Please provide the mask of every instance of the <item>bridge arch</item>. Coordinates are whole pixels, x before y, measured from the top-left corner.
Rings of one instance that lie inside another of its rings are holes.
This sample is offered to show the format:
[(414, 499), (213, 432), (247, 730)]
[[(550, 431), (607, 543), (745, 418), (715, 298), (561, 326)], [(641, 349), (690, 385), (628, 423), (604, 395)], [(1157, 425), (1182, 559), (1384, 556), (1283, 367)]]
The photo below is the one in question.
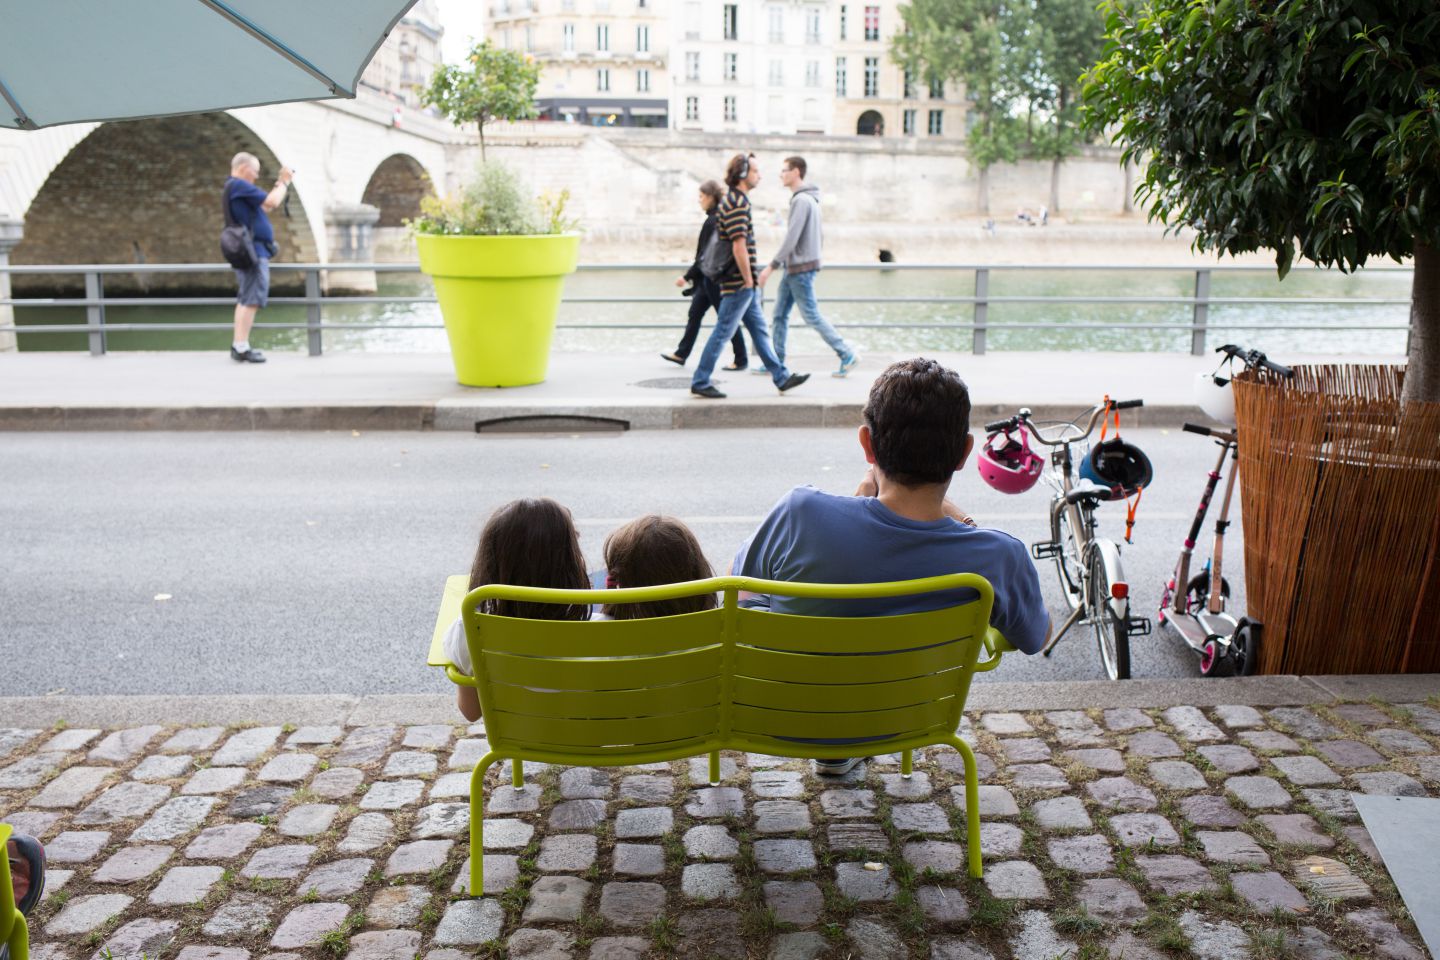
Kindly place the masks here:
[[(15, 264), (213, 262), (219, 260), (218, 235), (223, 222), (220, 195), (232, 155), (243, 150), (253, 153), (262, 161), (262, 185), (269, 185), (280, 165), (273, 149), (245, 123), (227, 113), (214, 113), (99, 124), (72, 146), (50, 170), (24, 211), (24, 236), (10, 258)], [(316, 227), (306, 209), (303, 183), (290, 197), (288, 214), (277, 209), (271, 216), (280, 250), (277, 261), (314, 262), (321, 253)], [(230, 278), (175, 275), (150, 278), (108, 277), (106, 291), (192, 289), (231, 285)], [(16, 276), (15, 287), (52, 288), (79, 284), (77, 277)]]
[(384, 159), (375, 169), (366, 186), (360, 202), (376, 207), (380, 212), (377, 228), (403, 227), (405, 221), (419, 216), (421, 199), (436, 192), (429, 174), (417, 159), (407, 153), (395, 153)]

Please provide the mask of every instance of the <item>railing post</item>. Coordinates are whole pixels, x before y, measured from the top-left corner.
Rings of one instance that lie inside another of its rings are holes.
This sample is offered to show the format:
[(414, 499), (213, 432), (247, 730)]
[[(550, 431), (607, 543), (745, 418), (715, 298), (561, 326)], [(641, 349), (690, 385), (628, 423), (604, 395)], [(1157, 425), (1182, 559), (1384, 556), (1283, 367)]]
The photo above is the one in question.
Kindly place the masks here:
[(986, 339), (988, 319), (988, 288), (989, 270), (985, 268), (977, 268), (975, 272), (975, 299), (973, 311), (973, 335), (972, 352), (976, 355), (983, 355), (986, 351)]
[(86, 299), (91, 302), (86, 306), (87, 325), (89, 329), (89, 351), (92, 356), (101, 356), (106, 353), (105, 316), (103, 301), (103, 278), (98, 272), (88, 271), (84, 274)]
[(320, 285), (319, 270), (311, 268), (305, 271), (305, 288), (307, 319), (308, 352), (310, 356), (318, 356), (322, 354), (322, 319), (320, 299)]
[(1207, 269), (1198, 269), (1195, 276), (1194, 297), (1191, 328), (1191, 354), (1197, 356), (1205, 355), (1211, 278), (1211, 271)]

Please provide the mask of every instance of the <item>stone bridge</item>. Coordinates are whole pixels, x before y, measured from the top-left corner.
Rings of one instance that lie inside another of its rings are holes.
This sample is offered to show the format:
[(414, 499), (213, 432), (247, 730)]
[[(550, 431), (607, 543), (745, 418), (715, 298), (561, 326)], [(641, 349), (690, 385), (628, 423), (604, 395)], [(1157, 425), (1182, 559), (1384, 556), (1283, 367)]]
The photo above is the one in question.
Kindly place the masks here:
[[(363, 90), (357, 99), (269, 106), (195, 115), (108, 123), (81, 123), (31, 132), (0, 130), (0, 264), (8, 254), (13, 264), (214, 262), (219, 260), (220, 192), (232, 155), (244, 149), (261, 158), (262, 184), (268, 187), (282, 162), (296, 170), (295, 186), (286, 211), (272, 213), (281, 252), (276, 262), (370, 262), (390, 249), (401, 259), (413, 259), (413, 252), (399, 243), (403, 220), (417, 214), (421, 197), (452, 183), (455, 163), (469, 162), (468, 138), (446, 122)], [(16, 276), (13, 286), (25, 296), (47, 289), (72, 295), (79, 287), (79, 277)], [(179, 283), (194, 288), (196, 276), (150, 276), (128, 281), (132, 290), (179, 290)], [(329, 286), (373, 289), (374, 277), (335, 271)], [(125, 277), (107, 279), (107, 293), (127, 291)], [(216, 277), (227, 289), (232, 280)]]

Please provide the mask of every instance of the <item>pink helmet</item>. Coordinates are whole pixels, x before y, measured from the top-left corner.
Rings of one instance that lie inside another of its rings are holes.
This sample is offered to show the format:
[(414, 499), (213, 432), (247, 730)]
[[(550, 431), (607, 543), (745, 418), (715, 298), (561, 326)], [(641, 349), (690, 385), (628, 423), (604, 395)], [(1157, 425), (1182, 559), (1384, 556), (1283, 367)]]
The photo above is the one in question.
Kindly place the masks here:
[(1023, 425), (1017, 428), (1019, 435), (1018, 442), (1008, 429), (989, 435), (978, 457), (978, 469), (985, 482), (998, 491), (1008, 494), (1024, 493), (1036, 484), (1044, 468), (1044, 458), (1032, 451), (1028, 443), (1028, 433)]

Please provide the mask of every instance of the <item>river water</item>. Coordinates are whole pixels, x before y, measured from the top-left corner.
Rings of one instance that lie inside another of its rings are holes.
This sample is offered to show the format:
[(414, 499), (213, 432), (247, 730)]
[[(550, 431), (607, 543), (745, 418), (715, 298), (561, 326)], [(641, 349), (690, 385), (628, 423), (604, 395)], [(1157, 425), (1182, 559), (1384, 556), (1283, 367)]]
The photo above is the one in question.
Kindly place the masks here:
[[(816, 285), (825, 315), (854, 343), (868, 351), (969, 350), (972, 305), (897, 303), (899, 297), (968, 297), (974, 294), (973, 270), (875, 270), (825, 270)], [(1187, 304), (990, 304), (989, 350), (1185, 351), (1189, 349), (1192, 308)], [(1403, 354), (1407, 304), (1260, 303), (1210, 306), (1208, 345), (1237, 340), (1279, 356), (1299, 354)], [(687, 304), (672, 284), (676, 271), (640, 268), (577, 273), (566, 281), (566, 297), (659, 297), (663, 301), (618, 304), (566, 303), (562, 307), (554, 348), (559, 351), (656, 351), (672, 349), (684, 324)], [(1374, 269), (1353, 274), (1297, 267), (1283, 283), (1270, 271), (1212, 273), (1211, 298), (1409, 300), (1410, 273)], [(991, 272), (989, 296), (1102, 297), (1191, 297), (1195, 277), (1191, 269), (1130, 271), (1036, 270)], [(381, 352), (442, 352), (448, 349), (443, 330), (414, 328), (441, 322), (436, 304), (352, 304), (338, 302), (324, 306), (324, 322), (358, 325), (361, 329), (325, 331), (324, 349)], [(226, 329), (207, 331), (114, 332), (107, 335), (108, 350), (221, 350), (229, 343), (230, 306), (186, 307), (106, 307), (107, 323), (221, 323)], [(16, 308), (18, 326), (85, 323), (83, 308)], [(22, 350), (87, 350), (85, 333), (21, 334)], [(380, 274), (381, 295), (422, 296), (431, 294), (429, 280), (413, 274)], [(270, 350), (305, 350), (305, 330), (261, 330), (252, 334), (252, 344)], [(792, 351), (823, 351), (823, 343), (792, 314)], [(262, 322), (305, 323), (304, 306), (275, 305), (262, 312)], [(1031, 330), (1012, 325), (1053, 322), (1057, 328)], [(828, 302), (837, 297), (875, 298), (871, 303)], [(614, 324), (645, 324), (646, 329), (609, 329)]]

